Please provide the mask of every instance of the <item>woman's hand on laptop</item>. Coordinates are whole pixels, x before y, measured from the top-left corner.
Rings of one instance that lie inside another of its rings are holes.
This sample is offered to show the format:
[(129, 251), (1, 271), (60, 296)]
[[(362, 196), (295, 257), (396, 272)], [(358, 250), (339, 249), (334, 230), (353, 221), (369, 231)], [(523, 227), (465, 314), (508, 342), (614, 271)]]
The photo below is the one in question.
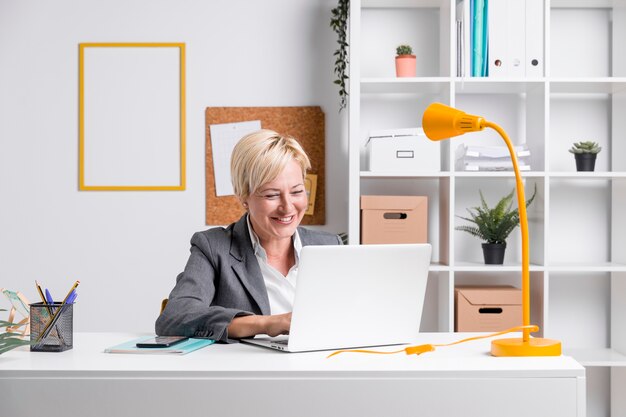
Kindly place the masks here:
[(292, 313), (290, 311), (289, 313), (267, 316), (260, 316), (266, 318), (266, 331), (262, 332), (271, 336), (276, 336), (289, 333), (290, 326)]
[(261, 315), (254, 315), (238, 317), (234, 318), (228, 328), (228, 334), (230, 338), (240, 338), (253, 336), (257, 334), (266, 334), (270, 336), (276, 336), (289, 333), (292, 312), (283, 314), (265, 316)]

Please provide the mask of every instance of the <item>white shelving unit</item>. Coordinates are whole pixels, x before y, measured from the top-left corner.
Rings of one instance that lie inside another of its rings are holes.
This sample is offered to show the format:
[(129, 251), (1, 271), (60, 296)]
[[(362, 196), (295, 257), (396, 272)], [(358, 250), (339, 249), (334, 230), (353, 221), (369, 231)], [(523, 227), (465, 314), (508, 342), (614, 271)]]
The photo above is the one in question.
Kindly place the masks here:
[[(479, 188), (492, 203), (515, 187), (512, 172), (461, 172), (454, 170), (454, 151), (461, 144), (502, 145), (499, 135), (487, 130), (441, 142), (441, 171), (415, 174), (370, 172), (365, 144), (370, 130), (419, 127), (424, 109), (432, 102), (442, 102), (501, 124), (515, 144), (526, 144), (532, 153), (531, 171), (522, 173), (529, 194), (536, 185), (539, 195), (529, 209), (531, 268), (531, 321), (541, 327), (543, 336), (562, 340), (565, 354), (572, 355), (588, 369), (588, 416), (626, 416), (626, 291), (626, 179), (626, 1), (560, 0), (544, 1), (544, 75), (538, 78), (489, 79), (456, 77), (456, 0), (352, 0), (350, 19), (349, 174), (349, 235), (351, 245), (360, 243), (360, 195), (426, 195), (429, 199), (428, 240), (433, 246), (433, 263), (430, 270), (422, 331), (453, 331), (454, 286), (466, 284), (509, 284), (520, 286), (520, 236), (516, 231), (509, 239), (504, 266), (484, 265), (479, 240), (455, 230), (466, 208), (477, 205)], [(595, 173), (576, 173), (573, 156), (567, 151), (573, 141), (596, 140), (603, 148), (596, 163)], [(394, 67), (395, 46), (410, 43), (417, 57), (417, 77), (397, 79)]]

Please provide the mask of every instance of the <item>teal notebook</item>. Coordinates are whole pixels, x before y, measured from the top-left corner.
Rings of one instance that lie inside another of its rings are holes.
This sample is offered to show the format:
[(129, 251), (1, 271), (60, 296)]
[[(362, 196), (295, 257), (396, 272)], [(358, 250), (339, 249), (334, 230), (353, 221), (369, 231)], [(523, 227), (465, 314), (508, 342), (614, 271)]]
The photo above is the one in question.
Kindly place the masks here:
[(120, 353), (143, 354), (177, 354), (181, 355), (186, 354), (215, 343), (215, 341), (211, 339), (203, 339), (191, 338), (185, 341), (169, 347), (161, 348), (140, 348), (136, 347), (136, 343), (149, 339), (155, 338), (153, 336), (136, 339), (117, 345), (107, 348), (103, 351), (106, 353)]

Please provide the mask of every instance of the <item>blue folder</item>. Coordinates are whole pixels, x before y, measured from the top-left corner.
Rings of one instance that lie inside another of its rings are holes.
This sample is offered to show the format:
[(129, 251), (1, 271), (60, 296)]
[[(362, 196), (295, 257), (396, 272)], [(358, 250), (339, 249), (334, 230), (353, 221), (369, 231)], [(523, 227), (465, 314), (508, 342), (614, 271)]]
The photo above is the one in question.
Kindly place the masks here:
[(472, 54), (471, 65), (472, 69), (471, 74), (474, 77), (482, 77), (487, 76), (488, 60), (487, 61), (488, 47), (488, 0), (472, 0), (470, 4), (470, 19), (472, 24), (471, 31), (471, 36)]
[(140, 348), (136, 347), (136, 343), (149, 339), (155, 338), (152, 336), (150, 337), (144, 337), (136, 339), (117, 345), (107, 348), (103, 351), (106, 353), (120, 353), (143, 354), (186, 354), (215, 343), (215, 341), (211, 339), (204, 339), (192, 338), (169, 347), (159, 348)]

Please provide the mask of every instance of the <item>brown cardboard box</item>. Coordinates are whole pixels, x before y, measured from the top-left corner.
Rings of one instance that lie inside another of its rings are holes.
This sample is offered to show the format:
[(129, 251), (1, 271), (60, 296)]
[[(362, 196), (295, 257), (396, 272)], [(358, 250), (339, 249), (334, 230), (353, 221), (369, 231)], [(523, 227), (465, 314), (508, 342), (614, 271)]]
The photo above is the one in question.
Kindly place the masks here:
[(520, 289), (510, 286), (460, 286), (455, 288), (455, 331), (462, 332), (486, 332), (499, 331), (522, 325), (522, 295)]
[(427, 227), (428, 209), (426, 196), (361, 196), (361, 244), (420, 243), (427, 243)]

